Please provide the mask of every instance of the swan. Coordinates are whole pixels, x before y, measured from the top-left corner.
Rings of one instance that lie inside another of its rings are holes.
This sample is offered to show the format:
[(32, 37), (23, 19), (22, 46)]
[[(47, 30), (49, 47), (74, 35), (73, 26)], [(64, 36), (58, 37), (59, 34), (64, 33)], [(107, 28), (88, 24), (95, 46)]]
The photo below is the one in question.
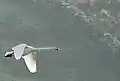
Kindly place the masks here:
[(37, 71), (36, 64), (36, 52), (45, 51), (59, 51), (60, 49), (56, 47), (45, 47), (37, 48), (30, 46), (26, 44), (18, 44), (20, 45), (15, 45), (17, 46), (12, 47), (11, 51), (5, 53), (5, 57), (12, 57), (14, 54), (15, 59), (18, 60), (22, 58), (24, 61), (29, 71), (29, 72), (34, 73), (38, 72)]

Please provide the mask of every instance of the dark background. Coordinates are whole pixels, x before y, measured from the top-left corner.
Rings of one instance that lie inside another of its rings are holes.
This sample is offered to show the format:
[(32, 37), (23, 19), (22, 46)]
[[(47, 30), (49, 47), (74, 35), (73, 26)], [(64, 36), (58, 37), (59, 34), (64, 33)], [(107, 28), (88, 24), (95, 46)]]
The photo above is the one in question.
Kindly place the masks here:
[[(99, 44), (94, 44), (94, 40), (90, 38), (91, 31), (97, 32), (97, 29), (96, 31), (91, 29), (91, 25), (90, 25), (83, 21), (78, 18), (74, 19), (71, 14), (70, 12), (65, 9), (61, 8), (61, 6), (59, 2), (57, 3), (51, 0), (52, 1), (40, 0), (0, 0), (0, 81), (119, 81), (120, 79), (120, 61), (119, 54), (114, 54), (109, 50), (105, 47)], [(4, 53), (11, 48), (11, 47), (21, 43), (25, 43), (29, 45), (31, 45), (35, 47), (56, 46), (60, 48), (62, 50), (59, 52), (45, 52), (37, 53), (37, 64), (38, 72), (35, 74), (31, 74), (27, 69), (22, 59), (17, 61), (15, 61), (15, 59), (8, 58), (7, 60), (4, 56)], [(106, 7), (106, 6), (102, 0), (100, 4), (99, 2), (98, 8), (95, 9), (96, 12), (99, 11), (99, 6), (107, 8)], [(114, 8), (116, 4), (112, 4), (112, 8), (107, 6), (108, 9), (114, 12), (115, 10)], [(99, 32), (99, 27), (104, 25), (98, 22), (96, 27), (98, 27)], [(83, 10), (85, 9), (84, 5), (80, 5), (83, 6)], [(100, 30), (102, 32), (105, 30)]]

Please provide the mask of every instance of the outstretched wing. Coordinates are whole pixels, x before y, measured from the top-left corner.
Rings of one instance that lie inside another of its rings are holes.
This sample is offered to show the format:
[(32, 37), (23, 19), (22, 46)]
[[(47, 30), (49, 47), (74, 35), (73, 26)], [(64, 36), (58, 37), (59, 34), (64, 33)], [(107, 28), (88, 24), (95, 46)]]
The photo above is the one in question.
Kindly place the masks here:
[(19, 45), (18, 45), (12, 48), (13, 51), (14, 49), (14, 55), (16, 59), (17, 60), (21, 58), (24, 52), (24, 50), (27, 45), (25, 44), (21, 44)]
[(23, 58), (28, 69), (31, 73), (33, 73), (37, 72), (36, 63), (36, 52), (33, 52), (27, 55), (21, 57)]

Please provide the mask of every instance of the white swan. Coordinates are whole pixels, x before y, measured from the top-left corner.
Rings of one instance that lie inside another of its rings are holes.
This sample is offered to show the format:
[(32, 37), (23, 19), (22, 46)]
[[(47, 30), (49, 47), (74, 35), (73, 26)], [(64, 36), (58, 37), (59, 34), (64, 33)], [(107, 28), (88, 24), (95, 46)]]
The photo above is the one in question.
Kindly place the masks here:
[(26, 65), (28, 69), (31, 73), (36, 73), (37, 72), (36, 63), (36, 52), (39, 52), (43, 50), (48, 51), (46, 50), (50, 51), (61, 50), (59, 48), (55, 47), (47, 47), (39, 48), (35, 48), (31, 46), (29, 46), (26, 44), (20, 44), (12, 48), (10, 52), (6, 52), (5, 55), (5, 57), (12, 57), (14, 54), (15, 59), (18, 60), (22, 58), (23, 58)]

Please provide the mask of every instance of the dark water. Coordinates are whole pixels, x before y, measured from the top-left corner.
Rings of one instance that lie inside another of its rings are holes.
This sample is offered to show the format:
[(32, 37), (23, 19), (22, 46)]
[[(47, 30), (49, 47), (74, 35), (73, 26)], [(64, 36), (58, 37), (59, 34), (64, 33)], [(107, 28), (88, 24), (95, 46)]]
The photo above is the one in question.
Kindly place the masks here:
[[(78, 18), (78, 19), (74, 20), (70, 13), (68, 12), (64, 9), (62, 9), (60, 5), (53, 3), (46, 4), (44, 0), (43, 1), (39, 1), (36, 3), (31, 0), (0, 0), (0, 55), (0, 80), (3, 81), (119, 81), (120, 79), (120, 60), (119, 55), (114, 54), (103, 46), (101, 45), (94, 45), (92, 41), (89, 36), (90, 30), (89, 25)], [(25, 44), (31, 45), (35, 47), (50, 46), (56, 46), (60, 48), (62, 50), (59, 52), (42, 52), (37, 54), (37, 61), (38, 73), (34, 74), (29, 73), (25, 65), (23, 60), (15, 61), (15, 59), (8, 59), (4, 58), (4, 53), (10, 48), (14, 45), (19, 44), (21, 43), (27, 43)]]

